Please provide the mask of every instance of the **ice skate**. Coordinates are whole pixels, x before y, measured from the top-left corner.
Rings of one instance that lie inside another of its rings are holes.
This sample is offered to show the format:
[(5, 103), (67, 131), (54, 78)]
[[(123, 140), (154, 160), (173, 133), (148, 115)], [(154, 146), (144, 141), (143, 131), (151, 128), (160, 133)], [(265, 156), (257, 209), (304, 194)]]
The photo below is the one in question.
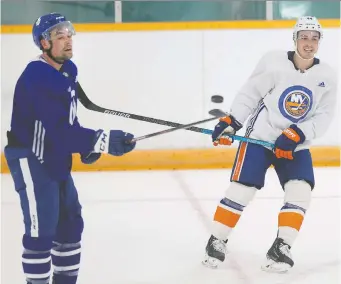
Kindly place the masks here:
[(266, 263), (262, 266), (262, 270), (269, 272), (282, 273), (284, 273), (288, 271), (294, 264), (290, 251), (291, 247), (287, 244), (281, 238), (277, 238), (269, 250), (266, 255), (267, 259)]
[(201, 262), (206, 266), (212, 268), (217, 268), (217, 266), (225, 260), (226, 247), (227, 239), (226, 241), (218, 239), (212, 235), (208, 241), (206, 248), (205, 259)]

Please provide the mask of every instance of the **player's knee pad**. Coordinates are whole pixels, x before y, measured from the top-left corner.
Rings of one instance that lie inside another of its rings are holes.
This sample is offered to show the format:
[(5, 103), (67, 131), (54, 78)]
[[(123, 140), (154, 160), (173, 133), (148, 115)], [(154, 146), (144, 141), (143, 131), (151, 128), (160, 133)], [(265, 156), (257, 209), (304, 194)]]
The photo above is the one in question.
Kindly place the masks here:
[(301, 180), (289, 180), (284, 186), (285, 193), (284, 202), (287, 203), (297, 206), (306, 210), (309, 208), (311, 200), (312, 194), (312, 189), (310, 185), (305, 181)]
[(55, 239), (58, 243), (75, 243), (80, 242), (84, 227), (84, 222), (81, 214), (74, 216), (71, 218), (61, 219), (58, 225), (57, 231)]
[(245, 207), (249, 204), (249, 203), (254, 197), (258, 189), (254, 187), (250, 187), (237, 182), (232, 182), (225, 192), (225, 197), (230, 200)]

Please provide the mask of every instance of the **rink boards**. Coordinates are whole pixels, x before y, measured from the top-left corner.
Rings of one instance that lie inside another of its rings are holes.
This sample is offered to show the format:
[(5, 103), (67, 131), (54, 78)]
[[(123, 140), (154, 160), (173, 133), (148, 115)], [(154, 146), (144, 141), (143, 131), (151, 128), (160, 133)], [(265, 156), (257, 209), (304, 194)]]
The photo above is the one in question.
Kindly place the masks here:
[[(215, 29), (213, 30), (222, 29), (273, 29), (292, 28), (295, 24), (295, 20), (237, 20), (233, 21), (216, 21), (182, 22), (170, 22), (122, 23), (83, 23), (79, 24), (75, 23), (74, 25), (77, 32), (101, 32), (124, 31), (148, 31), (177, 30), (192, 30)], [(32, 29), (32, 25), (3, 25), (1, 28), (1, 33), (31, 33)], [(340, 19), (320, 19), (321, 25), (325, 28), (340, 28)]]
[[(115, 157), (103, 154), (101, 158), (95, 163), (91, 165), (86, 165), (81, 162), (78, 154), (74, 155), (73, 164), (73, 171), (113, 171), (136, 170), (161, 170), (184, 169), (213, 169), (232, 168), (236, 151), (236, 148), (227, 149), (219, 148), (214, 149), (164, 150), (136, 150), (121, 157)], [(314, 167), (336, 167), (340, 166), (340, 148), (336, 146), (334, 147), (316, 147), (311, 148)], [(8, 167), (2, 154), (1, 169), (1, 173), (8, 173)]]
[[(76, 30), (85, 34), (79, 40), (78, 46), (89, 46), (85, 37), (86, 33), (91, 33), (91, 42), (95, 34), (112, 40), (116, 44), (109, 45), (118, 48), (123, 39), (139, 39), (135, 33), (102, 33), (106, 32), (145, 31), (144, 35), (150, 39), (161, 36), (162, 33), (148, 33), (148, 31), (167, 31), (165, 35), (173, 41), (177, 40), (183, 43), (193, 37), (193, 42), (188, 42), (188, 54), (184, 52), (177, 56), (180, 61), (202, 48), (207, 60), (208, 71), (203, 75), (198, 73), (201, 69), (193, 63), (190, 70), (183, 67), (185, 74), (192, 74), (193, 82), (189, 78), (186, 82), (178, 81), (182, 78), (180, 70), (176, 69), (180, 77), (174, 77), (174, 82), (165, 76), (164, 81), (160, 82), (160, 86), (168, 81), (168, 88), (162, 88), (162, 93), (154, 85), (144, 90), (144, 95), (143, 101), (138, 101), (134, 105), (130, 105), (130, 100), (134, 99), (140, 88), (146, 84), (140, 80), (140, 74), (134, 78), (135, 84), (131, 84), (130, 70), (125, 68), (127, 60), (123, 58), (121, 66), (119, 64), (125, 47), (122, 43), (122, 50), (118, 49), (113, 53), (114, 66), (119, 66), (115, 73), (113, 69), (109, 78), (103, 78), (104, 72), (98, 80), (90, 71), (92, 62), (80, 60), (84, 85), (94, 101), (120, 109), (127, 109), (137, 113), (182, 122), (205, 118), (201, 115), (214, 107), (209, 102), (209, 97), (215, 92), (225, 89), (225, 85), (217, 79), (217, 75), (226, 69), (219, 65), (222, 58), (212, 58), (209, 54), (217, 54), (224, 55), (226, 48), (235, 48), (230, 42), (227, 30), (252, 29), (266, 30), (291, 29), (296, 21), (276, 21), (181, 22), (163, 23), (123, 23), (75, 24)], [(196, 134), (188, 133), (184, 136), (181, 132), (141, 143), (136, 150), (122, 157), (114, 157), (107, 155), (102, 155), (101, 159), (92, 165), (85, 165), (80, 162), (79, 155), (74, 155), (73, 170), (78, 171), (144, 170), (196, 169), (209, 169), (232, 168), (237, 148), (207, 148), (211, 141), (206, 137), (200, 137)], [(339, 125), (334, 121), (329, 132), (311, 149), (314, 166), (340, 166), (340, 150), (335, 133)], [(151, 124), (145, 124), (119, 118), (113, 118), (99, 114), (86, 112), (80, 108), (80, 114), (85, 125), (95, 128), (96, 121), (102, 121), (107, 128), (113, 124), (130, 128), (135, 135), (142, 135), (159, 130)], [(21, 36), (30, 47), (31, 39), (24, 36), (31, 33), (32, 25), (1, 26), (1, 34), (17, 34), (11, 41)], [(207, 41), (205, 48), (201, 47), (202, 39), (200, 34), (183, 35), (184, 30), (226, 30), (212, 35), (206, 35)], [(105, 96), (99, 98), (97, 88), (99, 79), (104, 90), (112, 90), (112, 94), (119, 93), (124, 90), (124, 98), (120, 97), (112, 102)], [(10, 103), (15, 79), (21, 68), (17, 68), (8, 74), (9, 78), (6, 83), (4, 93), (8, 94)], [(230, 76), (235, 75), (230, 81), (234, 82), (230, 89), (232, 95), (241, 83), (237, 79), (241, 76), (231, 64), (231, 69), (226, 70)], [(324, 28), (330, 28), (332, 33), (337, 32), (332, 29), (340, 26), (340, 19), (320, 20)], [(156, 71), (147, 78), (155, 80), (153, 76), (160, 74), (161, 66), (175, 67), (168, 62), (161, 62), (153, 67)], [(154, 104), (167, 105), (159, 108), (152, 107), (148, 108), (142, 103), (159, 97), (159, 101)], [(123, 73), (129, 82), (124, 81), (112, 83), (112, 79)], [(2, 174), (8, 172), (6, 161), (2, 154), (1, 169)], [(2, 116), (3, 128), (8, 127), (10, 115)], [(190, 113), (185, 112), (181, 107), (188, 105), (192, 106)], [(143, 66), (146, 54), (142, 54), (139, 66)], [(238, 62), (250, 61), (245, 54), (244, 59), (239, 57)], [(327, 37), (325, 56), (329, 56), (328, 41)], [(204, 94), (202, 101), (197, 98), (197, 93)], [(172, 107), (171, 103), (176, 103), (181, 99), (183, 103)], [(156, 45), (156, 50), (165, 50), (162, 45)], [(202, 78), (205, 78), (204, 90), (201, 90)], [(82, 58), (83, 50), (81, 49), (76, 54)], [(247, 68), (254, 65), (253, 64), (240, 64)], [(225, 102), (229, 101), (229, 94), (225, 94)], [(128, 51), (129, 58), (136, 50)], [(236, 46), (243, 46), (236, 38)], [(129, 46), (133, 48), (136, 44), (133, 40)], [(225, 37), (227, 42), (217, 43)], [(83, 55), (88, 54), (92, 50), (85, 50)], [(32, 56), (37, 51), (32, 46)], [(25, 63), (27, 58), (32, 58), (30, 54), (25, 56)], [(222, 46), (217, 50), (208, 48)], [(160, 54), (159, 60), (167, 56)], [(156, 51), (146, 55), (154, 56)], [(175, 74), (171, 68), (168, 74)], [(169, 33), (169, 31), (179, 31), (179, 33)], [(146, 46), (145, 51), (149, 50), (151, 46)], [(5, 109), (11, 109), (9, 104)], [(144, 109), (138, 109), (139, 104)], [(217, 73), (210, 73), (213, 69)], [(177, 85), (182, 87), (176, 90)], [(174, 62), (171, 56), (170, 61)], [(116, 53), (120, 55), (115, 57)]]

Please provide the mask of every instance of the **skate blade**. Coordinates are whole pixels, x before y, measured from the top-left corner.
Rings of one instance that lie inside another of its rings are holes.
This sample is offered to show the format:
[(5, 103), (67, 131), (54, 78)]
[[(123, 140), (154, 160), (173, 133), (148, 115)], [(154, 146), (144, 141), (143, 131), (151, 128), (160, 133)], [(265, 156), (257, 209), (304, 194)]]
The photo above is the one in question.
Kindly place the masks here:
[(287, 273), (290, 269), (291, 267), (289, 264), (281, 262), (282, 263), (278, 263), (272, 260), (268, 260), (262, 267), (261, 265), (261, 269), (266, 272), (271, 273), (276, 273), (283, 274)]
[(205, 257), (205, 258), (202, 262), (203, 265), (210, 268), (215, 269), (223, 262), (215, 258), (211, 257), (206, 254)]

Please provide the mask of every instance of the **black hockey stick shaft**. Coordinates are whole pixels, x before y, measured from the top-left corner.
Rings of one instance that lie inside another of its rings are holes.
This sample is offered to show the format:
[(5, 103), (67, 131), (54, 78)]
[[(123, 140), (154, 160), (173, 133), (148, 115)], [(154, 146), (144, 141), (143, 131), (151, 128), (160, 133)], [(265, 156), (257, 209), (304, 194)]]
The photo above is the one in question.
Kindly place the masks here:
[(218, 118), (216, 117), (212, 117), (210, 118), (198, 121), (188, 124), (177, 127), (164, 130), (149, 134), (132, 139), (130, 142), (131, 143), (141, 140), (150, 138), (156, 136), (161, 135), (172, 132), (182, 129), (185, 129), (192, 126), (203, 123), (215, 120)]
[[(78, 94), (78, 98), (82, 105), (86, 108), (90, 110), (103, 113), (108, 114), (115, 116), (118, 116), (131, 119), (147, 122), (176, 128), (181, 127), (181, 129), (183, 129), (200, 133), (203, 133), (208, 134), (208, 130), (210, 133), (210, 130), (205, 129), (192, 126), (190, 126), (187, 128), (183, 128), (183, 124), (163, 120), (150, 117), (143, 116), (124, 112), (113, 110), (101, 107), (93, 103), (87, 96), (81, 87), (78, 83), (79, 90)], [(214, 120), (214, 118), (211, 119)]]

